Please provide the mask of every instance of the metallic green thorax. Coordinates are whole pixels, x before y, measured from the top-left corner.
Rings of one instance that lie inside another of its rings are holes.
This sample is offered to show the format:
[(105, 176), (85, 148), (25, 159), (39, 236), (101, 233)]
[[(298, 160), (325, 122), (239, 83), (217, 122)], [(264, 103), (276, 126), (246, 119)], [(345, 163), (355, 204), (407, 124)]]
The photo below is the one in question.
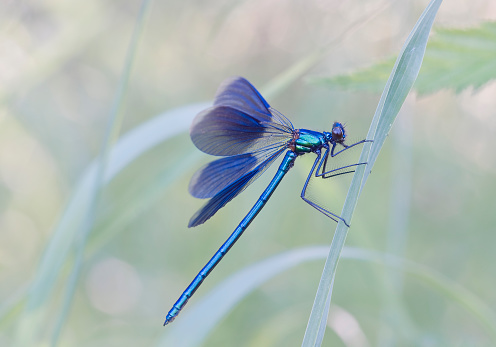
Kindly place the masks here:
[(299, 129), (299, 137), (295, 140), (294, 147), (294, 151), (298, 154), (308, 153), (314, 150), (323, 146), (326, 142), (325, 136), (323, 133), (305, 129)]

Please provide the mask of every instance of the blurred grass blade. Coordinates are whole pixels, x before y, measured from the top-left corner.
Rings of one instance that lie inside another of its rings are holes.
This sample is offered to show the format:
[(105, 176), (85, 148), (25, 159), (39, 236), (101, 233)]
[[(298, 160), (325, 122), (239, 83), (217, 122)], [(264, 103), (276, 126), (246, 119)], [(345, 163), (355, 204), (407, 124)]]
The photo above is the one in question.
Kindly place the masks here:
[(249, 266), (237, 272), (221, 283), (197, 303), (186, 308), (175, 322), (164, 329), (164, 335), (155, 346), (178, 346), (187, 347), (200, 345), (205, 338), (221, 319), (225, 317), (235, 306), (239, 302), (251, 292), (268, 280), (285, 271), (304, 262), (324, 258), (329, 250), (327, 246), (302, 248), (282, 253)]
[[(396, 122), (395, 129), (391, 137), (392, 144), (391, 169), (391, 188), (389, 206), (389, 218), (386, 248), (387, 253), (398, 256), (403, 257), (407, 249), (411, 204), (413, 173), (413, 109), (412, 104), (414, 100), (411, 94), (407, 99)], [(377, 345), (386, 346), (403, 345), (416, 341), (416, 328), (409, 313), (403, 298), (404, 278), (403, 273), (396, 271), (381, 274), (385, 284), (382, 293), (383, 306), (381, 315), (387, 322), (378, 334)], [(390, 334), (392, 329), (396, 334)]]
[[(329, 251), (328, 246), (312, 246), (288, 251), (261, 261), (237, 272), (218, 285), (209, 293), (197, 302), (187, 308), (175, 322), (164, 329), (163, 337), (156, 342), (156, 347), (175, 346), (189, 347), (201, 345), (207, 336), (215, 327), (235, 306), (239, 302), (262, 284), (283, 272), (308, 261), (312, 261), (325, 258)], [(416, 277), (430, 288), (435, 290), (447, 299), (457, 303), (464, 309), (475, 317), (478, 323), (483, 327), (495, 343), (496, 341), (496, 318), (494, 313), (477, 297), (462, 286), (440, 274), (426, 267), (392, 255), (356, 248), (344, 247), (341, 256), (345, 259), (358, 260), (383, 265)], [(321, 322), (324, 327), (327, 326), (327, 318)]]
[(427, 267), (405, 259), (388, 254), (363, 249), (346, 247), (343, 251), (342, 256), (344, 258), (366, 261), (385, 265), (395, 269), (400, 270), (404, 273), (415, 276), (431, 288), (437, 291), (448, 300), (455, 302), (458, 304), (475, 318), (491, 339), (492, 344), (496, 346), (496, 313), (489, 308), (487, 304), (461, 285), (453, 281), (441, 274)]
[[(46, 248), (29, 292), (26, 307), (21, 317), (17, 335), (18, 342), (37, 339), (40, 332), (35, 332), (33, 327), (42, 325), (45, 319), (46, 312), (52, 290), (76, 236), (77, 226), (80, 225), (91, 201), (91, 188), (95, 183), (97, 171), (97, 164), (95, 160), (86, 169), (55, 230)], [(108, 184), (117, 174), (138, 157), (160, 143), (186, 130), (193, 119), (194, 115), (210, 105), (209, 103), (199, 103), (174, 109), (159, 115), (122, 136), (110, 152), (107, 167), (104, 178), (104, 184)]]
[[(366, 143), (363, 148), (359, 162), (367, 162), (367, 165), (358, 166), (352, 180), (343, 208), (341, 215), (346, 221), (351, 222), (353, 212), (360, 192), (368, 176), (395, 118), (412, 86), (418, 74), (432, 24), (442, 0), (432, 0), (422, 14), (406, 41), (400, 53), (381, 97), (369, 130), (367, 138), (375, 140), (372, 144)], [(326, 302), (330, 302), (327, 297), (332, 294), (331, 288), (340, 254), (345, 242), (348, 229), (344, 223), (340, 221), (337, 226), (312, 309), (302, 345), (306, 347), (321, 346), (323, 335), (318, 333), (324, 316)]]
[(123, 70), (120, 77), (116, 93), (109, 115), (109, 119), (101, 151), (97, 160), (96, 178), (90, 193), (89, 202), (89, 208), (85, 211), (85, 215), (75, 243), (75, 260), (72, 268), (72, 272), (63, 285), (65, 295), (56, 322), (51, 341), (51, 346), (57, 346), (59, 338), (66, 321), (72, 304), (82, 268), (84, 260), (84, 253), (89, 235), (94, 227), (102, 190), (105, 185), (104, 178), (112, 145), (117, 139), (121, 130), (121, 126), (124, 114), (121, 110), (123, 106), (129, 83), (129, 81), (145, 20), (146, 13), (151, 0), (143, 0), (141, 4), (125, 59)]
[(114, 214), (107, 223), (97, 226), (98, 232), (93, 233), (86, 249), (86, 257), (89, 258), (96, 254), (105, 245), (112, 240), (131, 223), (144, 213), (150, 210), (150, 206), (154, 206), (164, 196), (164, 192), (187, 172), (191, 172), (191, 170), (195, 165), (197, 166), (203, 154), (199, 151), (192, 151), (184, 157), (172, 167), (168, 163), (166, 170), (158, 174), (155, 179), (150, 182), (131, 199), (126, 201), (125, 205), (117, 209), (119, 212)]

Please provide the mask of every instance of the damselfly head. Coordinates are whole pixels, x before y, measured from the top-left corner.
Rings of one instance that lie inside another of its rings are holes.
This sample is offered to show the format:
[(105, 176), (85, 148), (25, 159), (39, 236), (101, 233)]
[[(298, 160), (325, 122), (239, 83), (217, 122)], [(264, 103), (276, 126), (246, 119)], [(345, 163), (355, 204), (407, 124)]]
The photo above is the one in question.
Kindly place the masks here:
[(344, 126), (340, 123), (339, 122), (335, 122), (333, 125), (331, 133), (332, 141), (336, 143), (343, 143), (346, 137)]

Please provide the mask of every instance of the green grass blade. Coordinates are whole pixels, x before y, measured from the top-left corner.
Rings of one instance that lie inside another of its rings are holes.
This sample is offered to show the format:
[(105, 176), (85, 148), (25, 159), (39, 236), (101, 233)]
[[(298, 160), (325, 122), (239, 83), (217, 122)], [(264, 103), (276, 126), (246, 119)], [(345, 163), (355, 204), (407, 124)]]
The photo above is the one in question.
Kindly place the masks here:
[[(285, 252), (251, 265), (237, 272), (218, 285), (197, 303), (185, 308), (178, 319), (164, 329), (164, 335), (155, 346), (178, 346), (187, 347), (200, 345), (205, 338), (221, 319), (233, 309), (235, 305), (251, 292), (270, 279), (283, 272), (304, 262), (324, 258), (328, 251), (328, 247), (307, 247)], [(191, 327), (195, 327), (194, 335), (191, 332)]]
[(438, 9), (443, 0), (432, 0), (428, 6), (424, 11), (406, 41), (395, 64), (382, 95), (374, 116), (367, 138), (374, 138), (367, 162), (365, 173), (362, 183), (362, 188), (365, 183), (371, 171), (380, 150), (398, 113), (401, 108), (417, 77), (421, 66), (431, 28)]
[[(188, 347), (201, 345), (212, 330), (234, 307), (241, 300), (264, 283), (285, 271), (306, 262), (325, 258), (330, 250), (327, 246), (314, 246), (291, 250), (258, 262), (243, 269), (230, 276), (197, 302), (190, 304), (176, 321), (165, 329), (162, 337), (157, 341), (156, 346), (179, 346)], [(356, 248), (345, 247), (340, 255), (344, 259), (356, 260), (383, 265), (415, 277), (444, 297), (458, 304), (475, 318), (479, 325), (484, 328), (492, 340), (496, 342), (496, 320), (495, 313), (488, 308), (479, 298), (462, 286), (425, 266), (388, 254)], [(328, 319), (324, 319), (321, 324), (325, 327)], [(194, 334), (191, 333), (191, 327), (195, 327)]]
[[(412, 86), (418, 74), (433, 21), (442, 0), (432, 0), (420, 17), (405, 43), (396, 62), (377, 107), (367, 138), (375, 140), (372, 144), (366, 143), (361, 154), (359, 162), (367, 162), (367, 165), (362, 165), (357, 168), (351, 183), (343, 208), (341, 216), (350, 223), (360, 192), (369, 175), (375, 161), (395, 118)], [(324, 335), (319, 331), (326, 310), (325, 306), (328, 301), (328, 296), (332, 294), (332, 284), (340, 255), (344, 245), (348, 229), (344, 223), (339, 221), (325, 265), (303, 341), (302, 347), (320, 346)]]

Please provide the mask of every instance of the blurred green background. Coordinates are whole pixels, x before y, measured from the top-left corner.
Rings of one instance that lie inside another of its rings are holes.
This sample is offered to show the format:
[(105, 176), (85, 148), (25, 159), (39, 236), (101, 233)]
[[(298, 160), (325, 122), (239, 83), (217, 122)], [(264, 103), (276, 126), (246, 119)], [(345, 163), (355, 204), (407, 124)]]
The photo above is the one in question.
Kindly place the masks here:
[[(342, 75), (395, 56), (428, 1), (145, 1), (94, 1), (72, 2), (54, 1), (4, 1), (0, 15), (0, 346), (22, 345), (99, 346), (156, 346), (175, 324), (161, 328), (166, 313), (197, 272), (225, 240), (268, 184), (273, 168), (203, 226), (188, 230), (187, 221), (203, 202), (188, 195), (187, 186), (193, 172), (212, 158), (195, 150), (186, 130), (194, 113), (180, 108), (175, 119), (162, 127), (142, 127), (168, 117), (170, 110), (211, 100), (219, 84), (228, 76), (243, 75), (262, 91), (272, 106), (288, 116), (296, 127), (328, 131), (334, 120), (345, 122), (350, 139), (364, 139), (381, 92), (351, 91), (309, 83), (307, 77)], [(496, 305), (496, 232), (496, 159), (495, 82), (456, 91), (447, 88), (418, 96), (414, 91), (407, 99), (360, 198), (346, 245), (396, 255), (425, 266), (475, 296), (491, 318)], [(486, 326), (465, 307), (427, 282), (380, 265), (343, 258), (336, 279), (324, 346), (490, 346), (496, 326)], [(263, 284), (232, 309), (201, 343), (206, 346), (300, 346), (324, 262), (324, 258), (294, 267)], [(301, 158), (236, 246), (210, 276), (177, 320), (228, 276), (253, 263), (298, 247), (330, 244), (335, 224), (298, 198), (313, 158)], [(468, 28), (496, 18), (496, 3), (489, 0), (443, 2), (433, 27)], [(335, 213), (347, 192), (346, 180), (332, 180), (312, 192), (319, 201), (336, 200)], [(120, 137), (136, 133), (119, 152), (110, 152)], [(93, 170), (103, 189), (97, 191), (88, 181), (88, 170)], [(139, 149), (139, 144), (159, 138), (148, 150)], [(495, 76), (495, 67), (487, 70), (487, 76)], [(115, 163), (129, 159), (127, 166)], [(98, 172), (99, 156), (104, 164)]]

